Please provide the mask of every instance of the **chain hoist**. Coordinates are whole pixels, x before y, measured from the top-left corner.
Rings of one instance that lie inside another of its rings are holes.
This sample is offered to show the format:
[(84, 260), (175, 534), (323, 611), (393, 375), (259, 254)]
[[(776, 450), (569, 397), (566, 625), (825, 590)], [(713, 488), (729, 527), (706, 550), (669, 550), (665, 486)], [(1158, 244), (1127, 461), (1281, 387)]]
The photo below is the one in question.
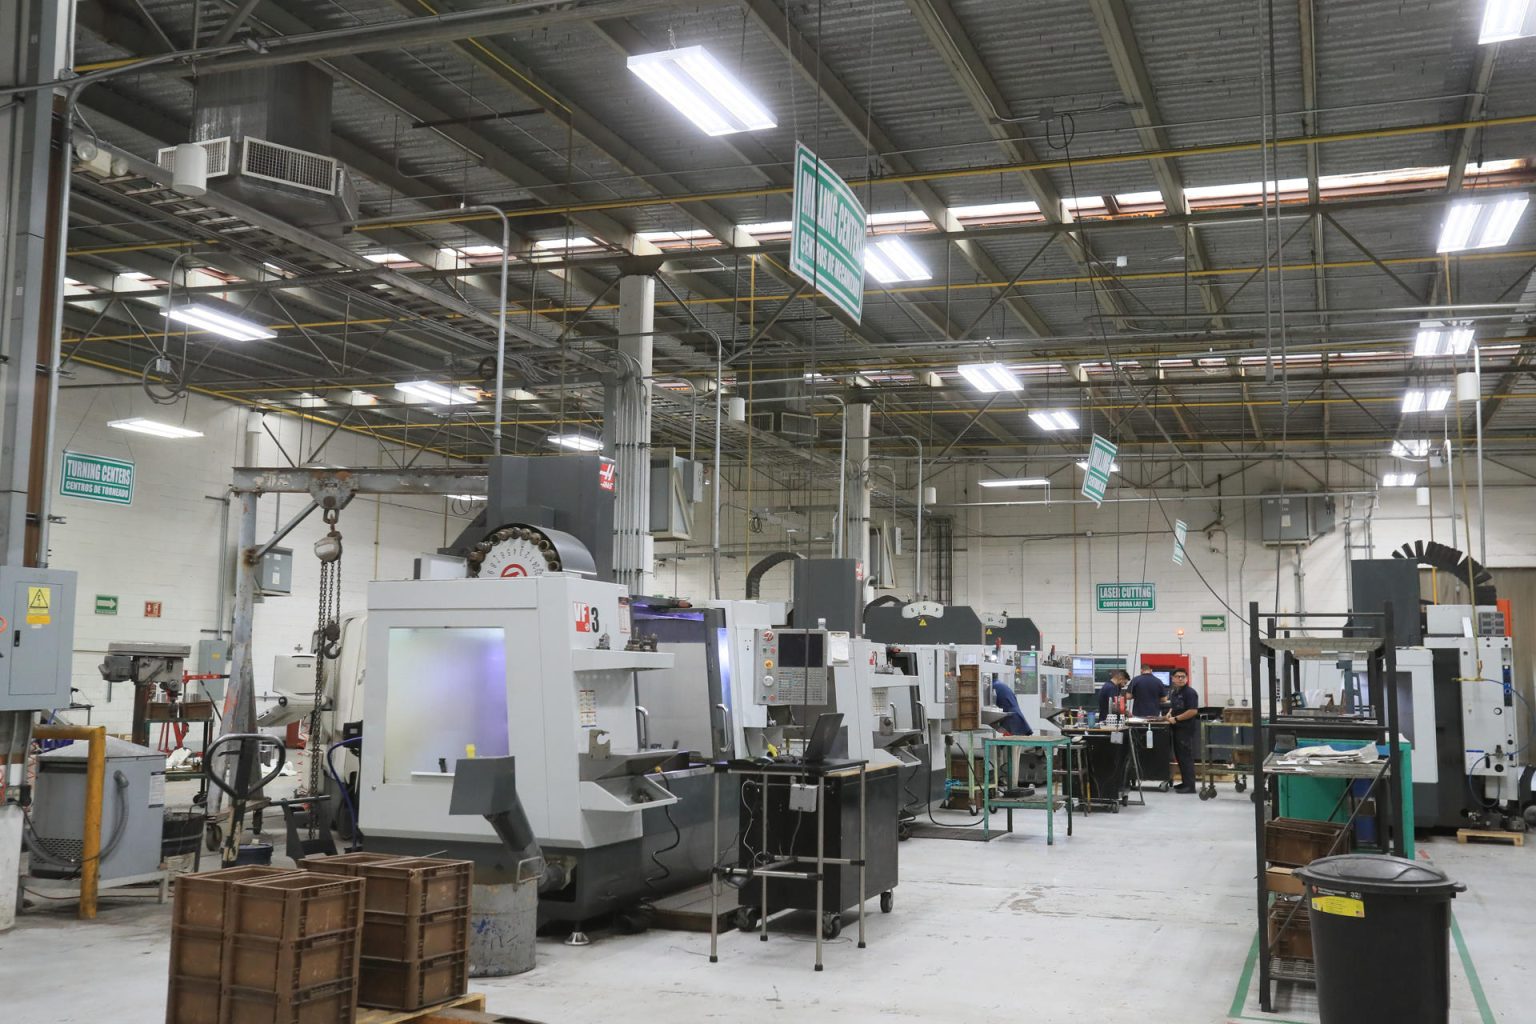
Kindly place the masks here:
[(339, 657), (341, 634), (340, 622), (342, 537), (336, 527), (340, 510), (328, 508), (323, 510), (323, 520), (330, 528), (329, 532), (314, 544), (314, 552), (320, 563), (317, 609), (317, 625), (312, 640), (312, 651), (315, 655), (315, 681), (314, 704), (308, 723), (308, 793), (315, 796), (322, 792), (322, 771), (324, 752), (318, 746), (321, 742), (321, 724), (325, 706), (325, 685), (326, 663)]

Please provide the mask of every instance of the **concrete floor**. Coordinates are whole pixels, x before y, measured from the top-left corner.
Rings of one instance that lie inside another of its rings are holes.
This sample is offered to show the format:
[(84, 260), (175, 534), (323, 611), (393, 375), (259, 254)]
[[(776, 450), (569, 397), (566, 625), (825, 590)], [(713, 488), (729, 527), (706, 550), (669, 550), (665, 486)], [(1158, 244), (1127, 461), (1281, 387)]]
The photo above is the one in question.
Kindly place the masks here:
[[(1256, 991), (1239, 991), (1254, 934), (1251, 804), (1227, 787), (1210, 803), (1177, 794), (1147, 793), (1148, 807), (1078, 818), (1071, 839), (1059, 818), (1056, 845), (1045, 845), (1043, 812), (1017, 812), (1017, 834), (987, 844), (915, 839), (904, 844), (894, 914), (870, 912), (867, 950), (855, 948), (853, 923), (825, 950), (826, 971), (816, 974), (809, 931), (771, 933), (769, 943), (733, 931), (722, 938), (720, 963), (708, 964), (708, 935), (656, 931), (633, 937), (599, 936), (585, 949), (541, 939), (537, 969), (519, 977), (474, 983), (492, 1011), (557, 1024), (611, 1022), (929, 1019), (939, 1021), (1124, 1022), (1314, 1021), (1310, 990), (1282, 991), (1277, 1015), (1257, 1013)], [(32, 910), (0, 942), (0, 983), (6, 1020), (144, 1024), (163, 1021), (168, 909), (148, 902), (107, 901), (98, 922), (81, 925), (64, 907)], [(1536, 982), (1536, 847), (1460, 847), (1452, 839), (1423, 842), (1420, 852), (1470, 887), (1455, 903), (1456, 918), (1490, 1010), (1483, 1013), (1456, 950), (1452, 949), (1454, 1023), (1531, 1021), (1528, 1000)]]

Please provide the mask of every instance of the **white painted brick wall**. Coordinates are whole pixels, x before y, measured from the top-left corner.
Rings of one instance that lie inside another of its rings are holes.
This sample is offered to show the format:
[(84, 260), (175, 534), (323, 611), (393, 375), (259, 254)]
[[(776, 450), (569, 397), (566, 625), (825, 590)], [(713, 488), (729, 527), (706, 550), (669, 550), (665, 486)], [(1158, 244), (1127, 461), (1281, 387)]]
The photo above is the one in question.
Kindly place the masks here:
[[(58, 495), (52, 513), (67, 520), (51, 528), (51, 565), (79, 572), (73, 676), (79, 699), (95, 705), (91, 721), (125, 732), (131, 720), (132, 687), (116, 686), (109, 704), (97, 667), (111, 640), (189, 643), (195, 655), (198, 640), (214, 631), (221, 550), (219, 501), (231, 482), (231, 468), (243, 462), (247, 409), (194, 395), (188, 405), (165, 408), (152, 405), (135, 385), (124, 386), (123, 378), (82, 369), (73, 384), (110, 386), (62, 388), (57, 448), (134, 461), (136, 493), (127, 508)], [(367, 581), (377, 578), (409, 578), (416, 554), (436, 549), (462, 528), (463, 518), (452, 515), (443, 499), (388, 496), (380, 500), (359, 496), (342, 514), (344, 611), (362, 610)], [(257, 606), (254, 628), (254, 666), (258, 696), (268, 694), (274, 656), (308, 646), (315, 623), (318, 564), (311, 547), (326, 529), (314, 514), (282, 542), (294, 550), (293, 596), (269, 598)], [(342, 430), (333, 437), (315, 461), (343, 465), (391, 465), (377, 440)], [(266, 422), (291, 457), (301, 462), (325, 438), (325, 428), (286, 417), (268, 416)], [(140, 416), (188, 425), (206, 435), (199, 439), (167, 440), (107, 428), (108, 420)], [(300, 495), (262, 497), (258, 533), (263, 541), (304, 504)], [(262, 433), (259, 463), (268, 466), (288, 464), (275, 442)], [(115, 617), (94, 614), (97, 594), (117, 595), (120, 609)], [(145, 601), (162, 602), (162, 618), (144, 618)], [(227, 550), (232, 554), (239, 523), (232, 507)], [(427, 452), (416, 465), (444, 465), (444, 458)], [(67, 716), (83, 722), (83, 711)]]
[[(1247, 693), (1246, 637), (1236, 616), (1222, 602), (1246, 617), (1248, 601), (1258, 601), (1262, 610), (1295, 610), (1294, 549), (1279, 549), (1279, 589), (1276, 593), (1277, 549), (1261, 544), (1258, 500), (1222, 500), (1225, 531), (1199, 532), (1217, 519), (1217, 501), (1207, 491), (1161, 501), (1169, 520), (1182, 518), (1190, 525), (1185, 566), (1171, 564), (1172, 534), (1157, 505), (1141, 502), (1109, 503), (1100, 508), (1065, 503), (1077, 495), (1055, 488), (1050, 505), (962, 507), (957, 502), (1044, 499), (1039, 490), (987, 490), (971, 487), (977, 471), (955, 470), (936, 479), (939, 505), (931, 511), (955, 517), (955, 601), (982, 610), (1028, 615), (1040, 628), (1044, 644), (1062, 651), (1136, 654), (1180, 651), (1191, 654), (1205, 699), (1218, 704)], [(1493, 568), (1536, 566), (1536, 490), (1507, 474), (1487, 477), (1488, 561)], [(1434, 533), (1426, 508), (1417, 507), (1413, 489), (1383, 490), (1372, 520), (1373, 557), (1386, 557), (1402, 543), (1433, 538), (1449, 544), (1451, 527), (1442, 475), (1436, 474)], [(746, 569), (761, 556), (789, 545), (805, 551), (805, 542), (771, 525), (752, 537), (752, 558), (745, 556), (745, 496), (729, 488), (724, 492), (721, 593), (740, 597)], [(1337, 527), (1301, 552), (1306, 609), (1315, 613), (1347, 610), (1342, 503)], [(707, 536), (689, 544), (688, 558), (658, 565), (658, 588), (688, 598), (710, 596)], [(1095, 583), (1145, 581), (1157, 585), (1157, 611), (1140, 615), (1095, 612)], [(764, 578), (764, 598), (787, 598), (789, 573), (781, 566)], [(759, 477), (750, 503), (755, 506), (792, 503)], [(899, 561), (901, 598), (912, 595), (911, 525), (908, 521), (907, 555)], [(1227, 632), (1201, 633), (1201, 615), (1227, 614)], [(1337, 489), (1371, 487), (1363, 477), (1341, 478), (1336, 466), (1329, 485)], [(792, 497), (829, 506), (836, 501), (835, 489)], [(1458, 492), (1458, 547), (1468, 548)], [(811, 545), (814, 555), (827, 555), (827, 544)], [(1473, 491), (1470, 505), (1475, 529), (1478, 509)], [(824, 534), (829, 512), (811, 532)], [(1250, 493), (1272, 490), (1252, 483)], [(1208, 479), (1222, 469), (1207, 467)]]

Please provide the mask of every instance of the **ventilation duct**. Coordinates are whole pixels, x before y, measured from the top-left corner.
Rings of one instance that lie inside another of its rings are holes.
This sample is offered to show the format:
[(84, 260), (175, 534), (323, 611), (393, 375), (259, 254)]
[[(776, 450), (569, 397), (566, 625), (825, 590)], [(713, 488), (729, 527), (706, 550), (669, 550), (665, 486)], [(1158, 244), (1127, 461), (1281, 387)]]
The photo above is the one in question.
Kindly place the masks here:
[[(207, 179), (227, 195), (296, 225), (333, 238), (343, 232), (338, 223), (357, 219), (357, 194), (343, 166), (330, 155), (331, 137), (332, 79), (312, 66), (293, 64), (210, 76), (197, 82), (192, 137), (207, 153)], [(158, 165), (175, 173), (176, 146), (159, 150)]]

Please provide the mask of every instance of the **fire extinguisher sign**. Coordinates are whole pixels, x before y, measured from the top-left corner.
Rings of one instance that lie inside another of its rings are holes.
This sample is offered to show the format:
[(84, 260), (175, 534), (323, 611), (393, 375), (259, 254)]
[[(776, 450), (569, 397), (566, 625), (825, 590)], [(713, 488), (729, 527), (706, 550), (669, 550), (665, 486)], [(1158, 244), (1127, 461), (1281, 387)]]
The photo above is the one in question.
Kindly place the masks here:
[(612, 492), (616, 491), (616, 463), (611, 460), (605, 460), (600, 464), (599, 475), (599, 485), (602, 490)]
[(573, 614), (576, 632), (594, 634), (600, 631), (600, 623), (598, 609), (586, 603), (576, 602), (573, 608)]

